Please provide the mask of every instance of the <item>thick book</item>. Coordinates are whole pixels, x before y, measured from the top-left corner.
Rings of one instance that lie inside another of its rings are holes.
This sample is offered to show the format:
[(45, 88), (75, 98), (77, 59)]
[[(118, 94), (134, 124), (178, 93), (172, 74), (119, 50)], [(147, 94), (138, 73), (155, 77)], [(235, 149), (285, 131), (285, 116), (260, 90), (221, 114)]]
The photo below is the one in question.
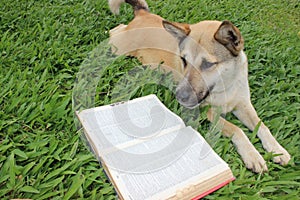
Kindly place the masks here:
[(165, 107), (163, 103), (154, 95), (150, 95), (128, 101), (87, 109), (76, 113), (83, 127), (85, 136), (88, 142), (101, 164), (118, 194), (118, 198), (124, 200), (156, 200), (160, 199), (179, 200), (199, 199), (220, 188), (234, 180), (234, 177), (229, 167), (213, 150), (201, 135), (195, 130), (189, 126), (186, 126), (182, 119)]

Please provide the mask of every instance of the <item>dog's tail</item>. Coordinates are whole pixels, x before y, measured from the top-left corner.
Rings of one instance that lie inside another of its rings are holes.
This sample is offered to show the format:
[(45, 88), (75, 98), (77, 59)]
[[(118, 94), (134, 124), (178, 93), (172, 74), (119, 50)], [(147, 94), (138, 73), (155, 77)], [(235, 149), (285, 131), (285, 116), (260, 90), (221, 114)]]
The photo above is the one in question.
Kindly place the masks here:
[(131, 5), (133, 7), (134, 11), (137, 11), (141, 9), (148, 11), (149, 11), (148, 5), (146, 1), (144, 0), (109, 0), (109, 6), (111, 11), (115, 14), (119, 14), (119, 9), (122, 3), (127, 3)]

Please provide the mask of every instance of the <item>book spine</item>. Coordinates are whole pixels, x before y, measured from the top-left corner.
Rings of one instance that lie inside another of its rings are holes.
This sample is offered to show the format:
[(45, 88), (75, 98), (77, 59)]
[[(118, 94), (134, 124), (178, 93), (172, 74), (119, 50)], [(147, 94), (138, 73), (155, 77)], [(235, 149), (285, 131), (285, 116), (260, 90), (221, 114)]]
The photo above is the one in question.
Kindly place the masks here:
[(234, 176), (233, 178), (230, 179), (218, 185), (203, 193), (191, 199), (192, 200), (198, 200), (209, 194), (210, 194), (215, 191), (223, 187), (231, 182), (235, 180)]

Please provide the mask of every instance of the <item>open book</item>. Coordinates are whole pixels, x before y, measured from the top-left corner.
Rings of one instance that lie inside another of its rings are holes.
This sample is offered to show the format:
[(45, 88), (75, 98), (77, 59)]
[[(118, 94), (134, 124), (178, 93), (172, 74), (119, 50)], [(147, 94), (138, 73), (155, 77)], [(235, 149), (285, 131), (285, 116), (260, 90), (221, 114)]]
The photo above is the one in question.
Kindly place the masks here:
[(227, 164), (216, 154), (200, 134), (191, 127), (186, 127), (182, 119), (166, 108), (155, 95), (147, 96), (128, 101), (84, 110), (76, 113), (83, 126), (87, 140), (105, 170), (117, 193), (120, 199), (129, 200), (151, 200), (164, 199), (173, 200), (198, 199), (216, 190), (235, 179), (231, 171)]

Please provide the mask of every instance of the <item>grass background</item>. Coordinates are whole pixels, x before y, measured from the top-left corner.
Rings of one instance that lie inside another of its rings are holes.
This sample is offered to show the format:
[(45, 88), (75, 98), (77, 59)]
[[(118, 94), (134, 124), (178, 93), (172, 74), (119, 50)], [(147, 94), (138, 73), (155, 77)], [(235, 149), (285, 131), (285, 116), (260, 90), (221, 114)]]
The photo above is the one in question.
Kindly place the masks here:
[[(2, 0), (0, 8), (0, 87), (0, 199), (20, 198), (47, 199), (115, 199), (114, 191), (95, 158), (86, 148), (74, 124), (74, 113), (72, 109), (72, 91), (77, 73), (82, 62), (95, 47), (108, 37), (107, 31), (121, 23), (128, 23), (133, 17), (131, 8), (127, 5), (122, 6), (120, 17), (110, 14), (106, 0), (76, 0), (13, 0)], [(298, 0), (264, 0), (242, 1), (225, 0), (213, 1), (208, 0), (194, 1), (165, 0), (161, 1), (148, 0), (151, 11), (171, 21), (194, 23), (204, 19), (230, 20), (239, 27), (245, 39), (245, 50), (249, 60), (249, 78), (253, 103), (260, 116), (278, 140), (292, 155), (291, 165), (282, 167), (271, 162), (272, 155), (264, 152), (259, 141), (245, 129), (251, 140), (267, 161), (269, 173), (263, 175), (255, 174), (245, 168), (229, 139), (221, 138), (213, 149), (229, 164), (237, 180), (205, 198), (212, 199), (300, 199), (300, 135), (299, 131), (300, 113), (299, 89), (300, 85), (300, 4)], [(135, 59), (120, 58), (115, 64), (108, 67), (100, 81), (97, 91), (97, 105), (109, 104), (114, 86), (123, 74), (137, 64)], [(178, 107), (173, 95), (164, 88), (157, 86), (149, 85), (135, 94), (137, 96), (155, 92), (171, 110), (176, 111)], [(235, 123), (241, 126), (237, 120), (228, 116)], [(203, 115), (199, 121), (207, 123)]]

